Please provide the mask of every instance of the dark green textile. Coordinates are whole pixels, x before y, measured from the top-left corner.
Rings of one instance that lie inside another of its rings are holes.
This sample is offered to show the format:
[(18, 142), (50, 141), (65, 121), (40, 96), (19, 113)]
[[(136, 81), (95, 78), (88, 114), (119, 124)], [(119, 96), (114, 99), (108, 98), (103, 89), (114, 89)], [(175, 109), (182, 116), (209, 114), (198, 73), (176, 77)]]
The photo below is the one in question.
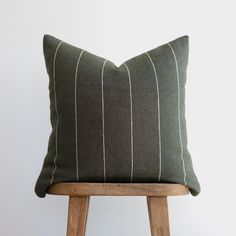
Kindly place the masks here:
[(49, 80), (50, 105), (52, 130), (49, 140), (48, 151), (35, 187), (36, 194), (40, 197), (44, 197), (49, 186), (59, 182), (96, 182), (173, 183), (179, 183), (187, 185), (194, 196), (200, 192), (200, 187), (192, 166), (191, 156), (187, 148), (187, 138), (185, 116), (185, 94), (186, 72), (188, 60), (188, 36), (184, 36), (130, 59), (123, 63), (118, 67), (110, 61), (62, 41), (52, 36), (45, 35), (43, 41), (44, 53)]

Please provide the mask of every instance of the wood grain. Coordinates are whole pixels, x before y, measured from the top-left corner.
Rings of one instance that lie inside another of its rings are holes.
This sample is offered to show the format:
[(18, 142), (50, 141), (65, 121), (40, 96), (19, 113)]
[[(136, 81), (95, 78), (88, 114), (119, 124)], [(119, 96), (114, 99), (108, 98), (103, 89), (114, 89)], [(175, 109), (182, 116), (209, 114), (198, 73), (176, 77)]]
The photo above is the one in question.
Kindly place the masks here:
[(151, 231), (151, 235), (154, 236), (170, 236), (169, 224), (168, 209), (167, 201), (167, 197), (161, 197), (151, 196), (153, 197), (147, 196), (147, 201), (149, 216)]
[(89, 196), (93, 195), (108, 196), (169, 196), (184, 195), (190, 193), (187, 187), (183, 185), (179, 184), (168, 184), (146, 183), (59, 183), (55, 184), (48, 189), (49, 194), (61, 195), (78, 196)]
[(67, 227), (67, 236), (85, 236), (86, 230), (86, 225), (88, 212), (89, 204), (89, 196), (84, 196), (80, 197), (70, 197), (69, 200), (68, 218)]

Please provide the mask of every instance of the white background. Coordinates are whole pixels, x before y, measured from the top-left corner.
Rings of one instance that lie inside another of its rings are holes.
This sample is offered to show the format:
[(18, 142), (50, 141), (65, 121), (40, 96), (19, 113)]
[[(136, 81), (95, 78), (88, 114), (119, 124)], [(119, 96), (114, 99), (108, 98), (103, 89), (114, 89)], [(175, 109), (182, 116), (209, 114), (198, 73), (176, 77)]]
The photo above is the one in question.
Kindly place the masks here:
[[(236, 118), (235, 106), (236, 96), (236, 61), (235, 57), (236, 47), (236, 18), (234, 1), (225, 0), (171, 1), (137, 1), (122, 0), (118, 1), (107, 0), (65, 1), (54, 0), (26, 1), (0, 0), (0, 172), (0, 236), (44, 236), (51, 235), (64, 236), (66, 231), (67, 197), (48, 196), (42, 200), (34, 195), (34, 186), (45, 156), (50, 132), (48, 82), (42, 50), (42, 38), (45, 33), (50, 34), (70, 43), (113, 61), (117, 65), (138, 54), (186, 34), (190, 36), (190, 51), (186, 92), (186, 114), (188, 134), (188, 146), (191, 153), (195, 170), (201, 184), (202, 192), (198, 197), (186, 196), (169, 198), (171, 236), (236, 236), (235, 220), (236, 204), (235, 198)], [(145, 197), (92, 197), (88, 219), (87, 236), (149, 236), (150, 232)]]

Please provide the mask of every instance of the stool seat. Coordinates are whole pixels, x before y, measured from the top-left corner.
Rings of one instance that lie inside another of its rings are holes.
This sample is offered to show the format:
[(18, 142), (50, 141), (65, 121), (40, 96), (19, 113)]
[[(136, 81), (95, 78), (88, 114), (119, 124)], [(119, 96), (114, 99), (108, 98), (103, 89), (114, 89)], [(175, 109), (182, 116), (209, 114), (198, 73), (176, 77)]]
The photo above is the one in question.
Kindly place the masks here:
[(90, 196), (147, 196), (147, 203), (152, 236), (170, 236), (169, 223), (167, 197), (170, 196), (185, 195), (189, 193), (189, 189), (185, 186), (180, 184), (164, 183), (95, 183), (85, 182), (73, 183), (70, 182), (66, 183), (59, 183), (52, 185), (46, 193), (56, 195), (69, 195), (69, 201), (68, 218), (67, 227), (67, 236), (85, 236)]
[(81, 196), (89, 196), (87, 195), (94, 196), (169, 196), (184, 195), (190, 193), (187, 187), (183, 185), (179, 184), (168, 184), (146, 183), (87, 183), (82, 182), (80, 183), (61, 183), (55, 184), (49, 188), (48, 193), (51, 194), (58, 195)]

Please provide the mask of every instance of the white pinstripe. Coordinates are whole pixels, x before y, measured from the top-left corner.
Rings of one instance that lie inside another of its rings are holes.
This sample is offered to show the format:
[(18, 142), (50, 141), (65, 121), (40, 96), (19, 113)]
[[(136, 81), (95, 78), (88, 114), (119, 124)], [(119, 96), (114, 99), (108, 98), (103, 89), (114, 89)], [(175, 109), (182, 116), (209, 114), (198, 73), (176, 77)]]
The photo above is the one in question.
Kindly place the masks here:
[(104, 71), (105, 65), (107, 61), (108, 60), (105, 60), (102, 67), (101, 79), (102, 95), (102, 123), (103, 139), (103, 155), (104, 171), (104, 182), (106, 182), (106, 167), (105, 163), (106, 165), (105, 160), (105, 136), (104, 132), (105, 134), (104, 129), (104, 98), (103, 83)]
[(161, 137), (161, 132), (160, 115), (160, 104), (159, 91), (159, 87), (157, 75), (157, 72), (153, 62), (152, 59), (148, 53), (147, 51), (146, 54), (148, 57), (152, 65), (154, 72), (156, 81), (157, 97), (157, 101), (158, 117), (158, 127), (159, 135), (158, 133), (159, 141), (159, 172), (158, 181), (159, 183), (161, 178), (162, 164), (162, 154)]
[(76, 177), (77, 181), (79, 181), (78, 170), (78, 138), (77, 121), (77, 81), (78, 69), (81, 57), (84, 51), (85, 50), (82, 50), (79, 55), (76, 66), (75, 75), (75, 136), (76, 152)]
[(180, 89), (179, 74), (178, 63), (175, 52), (173, 48), (169, 42), (168, 44), (171, 50), (174, 57), (176, 69), (177, 78), (178, 88), (178, 115), (179, 131), (179, 135), (181, 147), (181, 157), (183, 166), (184, 180), (185, 186), (186, 184), (186, 176), (185, 163), (183, 157), (183, 145), (182, 138), (181, 125), (180, 121), (181, 123), (180, 114)]
[(58, 147), (57, 142), (58, 126), (59, 118), (57, 106), (57, 102), (56, 89), (55, 84), (56, 86), (55, 79), (55, 64), (58, 51), (59, 47), (61, 46), (63, 42), (61, 41), (58, 45), (55, 51), (54, 57), (53, 60), (53, 75), (54, 91), (55, 106), (56, 118), (56, 123), (55, 140), (55, 150), (56, 154), (55, 152), (54, 163), (54, 169), (52, 173), (52, 178), (51, 176), (50, 184), (52, 184), (54, 179), (54, 175), (57, 168), (56, 160), (57, 158), (57, 152), (58, 150), (57, 145)]
[(125, 65), (128, 75), (129, 82), (130, 98), (130, 111), (131, 115), (130, 119), (131, 127), (130, 125), (131, 139), (131, 181), (129, 182), (132, 182), (133, 178), (133, 116), (132, 101), (132, 92), (131, 79), (130, 72), (128, 67), (124, 62), (123, 64)]

